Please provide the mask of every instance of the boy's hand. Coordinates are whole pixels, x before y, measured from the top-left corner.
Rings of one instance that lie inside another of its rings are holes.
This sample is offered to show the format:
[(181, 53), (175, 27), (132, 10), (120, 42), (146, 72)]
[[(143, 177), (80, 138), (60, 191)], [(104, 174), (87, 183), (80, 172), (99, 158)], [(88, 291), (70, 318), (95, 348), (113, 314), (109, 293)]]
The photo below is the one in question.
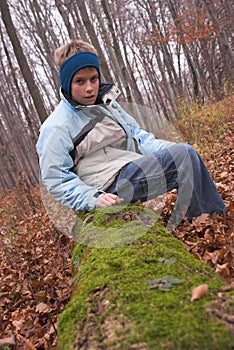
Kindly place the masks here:
[(102, 195), (98, 198), (98, 200), (96, 204), (96, 208), (101, 208), (110, 206), (118, 204), (121, 204), (124, 200), (123, 198), (119, 198), (118, 196), (111, 193), (107, 193)]

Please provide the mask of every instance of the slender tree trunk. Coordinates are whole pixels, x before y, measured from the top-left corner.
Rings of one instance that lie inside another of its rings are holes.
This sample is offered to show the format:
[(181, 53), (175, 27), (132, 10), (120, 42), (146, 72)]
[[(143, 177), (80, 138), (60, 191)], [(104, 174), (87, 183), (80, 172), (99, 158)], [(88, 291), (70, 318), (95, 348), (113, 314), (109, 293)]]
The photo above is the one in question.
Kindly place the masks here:
[(77, 5), (79, 9), (84, 25), (88, 33), (91, 40), (92, 44), (96, 49), (98, 52), (99, 59), (102, 70), (103, 75), (105, 80), (108, 82), (112, 82), (112, 79), (109, 68), (102, 50), (98, 39), (91, 22), (87, 11), (86, 4), (79, 1), (78, 1)]
[(193, 61), (193, 59), (190, 54), (189, 49), (183, 37), (183, 32), (181, 29), (180, 21), (179, 16), (176, 10), (175, 4), (172, 0), (167, 0), (167, 3), (169, 8), (176, 27), (178, 30), (178, 35), (181, 40), (183, 51), (187, 61), (190, 71), (192, 77), (193, 85), (194, 97), (198, 97), (199, 95), (199, 79), (198, 72)]
[[(74, 29), (69, 19), (69, 15), (68, 17), (67, 12), (64, 7), (65, 5), (63, 5), (62, 1), (58, 0), (55, 0), (55, 4), (63, 20), (67, 30), (70, 38), (74, 38)], [(71, 5), (66, 4), (66, 8), (67, 7), (72, 5), (70, 4)], [(70, 11), (70, 10), (71, 9), (67, 10)]]
[[(134, 74), (134, 68), (131, 64), (128, 58), (127, 48), (126, 39), (124, 34), (123, 29), (125, 25), (122, 22), (122, 20), (120, 20), (120, 29), (119, 27), (120, 35), (120, 39), (122, 43), (124, 53), (126, 61), (127, 69), (129, 77), (129, 83), (131, 87), (131, 90), (134, 96), (133, 97), (135, 102), (138, 104), (144, 105), (145, 103), (136, 81)], [(134, 51), (132, 51), (133, 56), (134, 55)], [(130, 59), (133, 60), (133, 57)]]
[(123, 58), (117, 42), (115, 36), (114, 31), (105, 2), (101, 2), (102, 6), (102, 10), (107, 18), (107, 22), (108, 30), (104, 23), (98, 6), (96, 0), (91, 0), (93, 8), (98, 20), (101, 28), (105, 43), (106, 49), (110, 58), (110, 64), (113, 68), (113, 71), (115, 75), (115, 79), (119, 84), (120, 88), (123, 87), (124, 92), (128, 102), (132, 102), (132, 99), (129, 86), (128, 84), (128, 80), (125, 74), (125, 65), (123, 62)]
[(30, 69), (19, 40), (12, 21), (8, 4), (6, 0), (0, 0), (0, 9), (2, 14), (2, 18), (13, 47), (14, 51), (16, 57), (24, 78), (33, 100), (39, 117), (42, 123), (47, 117), (47, 113), (43, 103), (43, 101), (38, 90), (37, 86), (34, 81), (32, 72)]
[[(229, 16), (230, 24), (231, 33), (233, 34), (234, 32), (234, 11), (233, 0), (226, 0), (225, 3), (227, 10), (226, 10)], [(234, 44), (234, 35), (232, 35), (232, 44)], [(234, 50), (234, 45), (233, 48)]]
[(7, 47), (5, 44), (4, 39), (2, 35), (2, 30), (1, 32), (1, 37), (3, 45), (4, 50), (7, 58), (8, 59), (8, 63), (12, 73), (13, 80), (17, 93), (17, 100), (18, 100), (21, 107), (24, 115), (28, 124), (28, 127), (31, 133), (32, 139), (33, 139), (35, 143), (38, 135), (35, 129), (35, 127), (32, 120), (30, 118), (30, 114), (26, 104), (22, 95), (22, 92), (19, 86), (16, 74), (12, 65), (11, 58)]
[(224, 29), (219, 21), (211, 4), (210, 0), (203, 0), (207, 8), (211, 18), (216, 27), (219, 39), (219, 42), (220, 52), (223, 58), (223, 61), (225, 65), (225, 67), (231, 76), (231, 78), (234, 82), (234, 53), (228, 41), (228, 39)]

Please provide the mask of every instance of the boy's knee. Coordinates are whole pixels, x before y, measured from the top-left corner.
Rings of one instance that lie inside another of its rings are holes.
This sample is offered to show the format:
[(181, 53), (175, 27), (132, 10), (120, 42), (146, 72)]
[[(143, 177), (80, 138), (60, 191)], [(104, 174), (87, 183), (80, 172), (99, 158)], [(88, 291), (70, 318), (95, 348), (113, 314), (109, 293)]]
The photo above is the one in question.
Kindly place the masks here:
[(198, 155), (198, 153), (194, 147), (189, 144), (183, 143), (178, 145), (182, 146), (180, 148), (181, 153), (186, 155), (189, 154), (190, 156), (191, 157), (195, 157), (193, 156), (197, 157)]

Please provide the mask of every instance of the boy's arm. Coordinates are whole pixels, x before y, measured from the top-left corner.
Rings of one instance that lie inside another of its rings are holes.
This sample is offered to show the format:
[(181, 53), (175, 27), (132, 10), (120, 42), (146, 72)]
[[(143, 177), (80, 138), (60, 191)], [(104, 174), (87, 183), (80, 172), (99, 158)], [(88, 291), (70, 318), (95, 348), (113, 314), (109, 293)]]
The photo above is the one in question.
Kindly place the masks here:
[(76, 211), (85, 210), (89, 211), (95, 208), (96, 203), (100, 194), (105, 192), (97, 190), (97, 188), (85, 184), (71, 169), (73, 166), (73, 160), (69, 153), (71, 152), (74, 146), (70, 137), (69, 133), (65, 130), (57, 127), (52, 130), (50, 128), (44, 129), (42, 128), (37, 144), (37, 150), (39, 157), (40, 168), (42, 181), (51, 195), (57, 200), (63, 204)]
[(130, 128), (132, 133), (133, 139), (135, 139), (138, 145), (139, 149), (143, 155), (150, 154), (154, 152), (157, 152), (161, 150), (171, 146), (175, 144), (176, 143), (172, 142), (166, 140), (158, 139), (151, 133), (143, 129), (132, 116), (125, 112), (122, 108), (117, 102), (116, 106), (125, 121)]
[(135, 124), (131, 124), (133, 136), (133, 138), (137, 141), (139, 149), (143, 155), (150, 154), (154, 152), (157, 152), (161, 150), (169, 147), (175, 144), (175, 143), (170, 141), (159, 139), (156, 138), (152, 133), (148, 132), (141, 128), (140, 127), (137, 123), (133, 123)]

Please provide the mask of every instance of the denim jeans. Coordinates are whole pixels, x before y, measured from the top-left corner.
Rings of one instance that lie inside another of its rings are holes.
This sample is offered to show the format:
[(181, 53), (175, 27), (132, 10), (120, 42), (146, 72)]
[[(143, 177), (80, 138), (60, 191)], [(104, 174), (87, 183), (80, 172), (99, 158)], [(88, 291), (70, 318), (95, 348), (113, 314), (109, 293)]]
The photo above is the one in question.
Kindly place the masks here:
[(149, 155), (143, 156), (135, 161), (129, 163), (120, 170), (114, 181), (105, 192), (114, 193), (123, 198), (125, 203), (133, 203), (140, 199), (143, 202), (152, 199), (173, 189), (177, 189), (177, 193), (176, 204), (169, 221), (169, 226), (174, 226), (180, 223), (185, 216), (190, 220), (204, 213), (211, 214), (215, 212), (220, 214), (227, 210), (221, 197), (203, 161), (200, 156), (191, 145), (183, 144), (175, 144), (162, 150)]

